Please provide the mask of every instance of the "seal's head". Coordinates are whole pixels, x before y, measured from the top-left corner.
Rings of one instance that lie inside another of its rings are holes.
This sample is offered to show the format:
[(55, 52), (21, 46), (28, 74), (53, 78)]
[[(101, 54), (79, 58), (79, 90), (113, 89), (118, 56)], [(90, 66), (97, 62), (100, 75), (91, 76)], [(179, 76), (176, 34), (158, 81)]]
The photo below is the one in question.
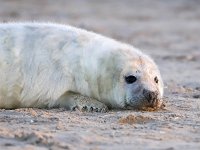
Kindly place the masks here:
[(162, 103), (163, 89), (163, 84), (161, 76), (157, 66), (151, 58), (135, 48), (131, 46), (110, 41), (109, 43), (100, 44), (101, 49), (97, 51), (94, 50), (89, 52), (92, 57), (84, 57), (88, 59), (86, 59), (83, 64), (84, 71), (81, 75), (83, 80), (78, 81), (85, 81), (80, 84), (80, 88), (79, 92), (88, 96), (96, 99), (100, 101), (113, 108), (123, 108), (127, 109), (131, 108), (138, 109), (151, 108), (156, 109), (161, 107), (163, 102)]
[(163, 102), (162, 100), (163, 92), (163, 82), (156, 64), (154, 62), (150, 57), (144, 54), (136, 49), (132, 48), (128, 48), (126, 49), (120, 49), (104, 56), (100, 64), (100, 73), (98, 78), (99, 82), (98, 86), (100, 90), (99, 89), (100, 100), (106, 103), (112, 107), (119, 108), (132, 109), (140, 109), (151, 108), (156, 109), (160, 108)]
[(136, 108), (140, 109), (141, 108), (143, 109), (148, 108), (152, 108), (156, 109), (161, 107), (162, 103), (163, 89), (163, 82), (158, 69), (156, 65), (151, 58), (143, 54), (144, 55), (139, 55), (138, 58), (133, 59), (131, 64), (129, 60), (129, 62), (124, 69), (122, 74), (124, 82), (125, 96), (124, 94), (125, 103), (126, 107), (131, 108)]

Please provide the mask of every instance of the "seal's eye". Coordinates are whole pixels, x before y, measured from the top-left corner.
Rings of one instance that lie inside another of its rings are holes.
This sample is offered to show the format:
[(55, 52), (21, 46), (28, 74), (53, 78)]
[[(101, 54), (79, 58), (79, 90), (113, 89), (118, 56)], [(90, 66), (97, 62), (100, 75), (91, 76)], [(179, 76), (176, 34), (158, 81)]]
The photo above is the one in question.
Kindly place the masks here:
[(126, 76), (125, 79), (125, 81), (129, 84), (130, 84), (134, 83), (137, 79), (135, 76), (131, 75), (130, 76)]
[(157, 84), (158, 82), (159, 81), (157, 77), (155, 77), (154, 80)]

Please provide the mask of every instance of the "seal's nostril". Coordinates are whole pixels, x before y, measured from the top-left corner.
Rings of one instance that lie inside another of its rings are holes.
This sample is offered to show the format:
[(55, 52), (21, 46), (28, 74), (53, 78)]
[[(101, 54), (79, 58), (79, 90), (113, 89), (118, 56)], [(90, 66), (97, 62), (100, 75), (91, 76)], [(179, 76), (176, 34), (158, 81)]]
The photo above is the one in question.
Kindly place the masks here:
[(144, 97), (146, 98), (149, 103), (154, 104), (157, 100), (158, 96), (158, 92), (156, 91), (152, 91), (144, 89), (143, 92)]

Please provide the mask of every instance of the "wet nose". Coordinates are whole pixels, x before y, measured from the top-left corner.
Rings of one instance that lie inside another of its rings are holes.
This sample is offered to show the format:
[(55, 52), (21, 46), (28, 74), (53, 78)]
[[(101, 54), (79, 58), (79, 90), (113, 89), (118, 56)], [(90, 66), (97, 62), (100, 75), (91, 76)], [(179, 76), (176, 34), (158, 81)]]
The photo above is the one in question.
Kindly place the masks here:
[(144, 89), (143, 92), (144, 97), (145, 97), (150, 105), (154, 105), (153, 106), (157, 104), (158, 100), (158, 92), (156, 91), (152, 91)]

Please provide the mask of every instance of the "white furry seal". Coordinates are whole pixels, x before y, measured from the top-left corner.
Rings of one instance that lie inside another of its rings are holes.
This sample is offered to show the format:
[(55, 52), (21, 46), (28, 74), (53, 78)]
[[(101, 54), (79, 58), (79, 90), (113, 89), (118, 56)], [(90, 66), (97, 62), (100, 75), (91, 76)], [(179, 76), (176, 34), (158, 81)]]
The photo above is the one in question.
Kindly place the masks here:
[(65, 107), (69, 109), (77, 108), (92, 111), (103, 111), (107, 110), (107, 106), (114, 108), (127, 108), (160, 107), (162, 102), (163, 90), (163, 83), (158, 69), (152, 59), (135, 48), (129, 45), (121, 43), (94, 33), (83, 30), (70, 26), (54, 24), (36, 23), (8, 23), (6, 24), (0, 24), (0, 108), (38, 107)]

